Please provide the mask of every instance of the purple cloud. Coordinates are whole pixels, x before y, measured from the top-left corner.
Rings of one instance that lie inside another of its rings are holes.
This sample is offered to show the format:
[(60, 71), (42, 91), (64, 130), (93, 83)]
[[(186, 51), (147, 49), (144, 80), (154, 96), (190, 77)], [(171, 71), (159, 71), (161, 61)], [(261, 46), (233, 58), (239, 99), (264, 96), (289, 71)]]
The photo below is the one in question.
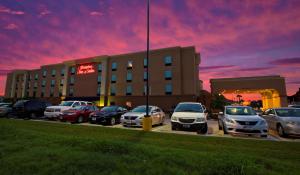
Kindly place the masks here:
[(300, 57), (295, 57), (297, 58), (287, 58), (279, 59), (272, 61), (268, 62), (271, 64), (282, 66), (291, 65), (300, 65)]

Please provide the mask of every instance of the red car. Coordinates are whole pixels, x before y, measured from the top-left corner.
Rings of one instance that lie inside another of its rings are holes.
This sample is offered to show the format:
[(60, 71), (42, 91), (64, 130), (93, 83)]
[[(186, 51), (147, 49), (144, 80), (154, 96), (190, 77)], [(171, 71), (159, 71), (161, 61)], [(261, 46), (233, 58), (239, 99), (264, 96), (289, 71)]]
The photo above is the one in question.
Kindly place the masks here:
[(59, 117), (60, 121), (65, 121), (73, 123), (80, 123), (88, 121), (90, 113), (91, 113), (98, 110), (99, 109), (95, 106), (91, 105), (85, 105), (83, 106), (78, 106), (68, 110), (62, 112), (62, 113)]

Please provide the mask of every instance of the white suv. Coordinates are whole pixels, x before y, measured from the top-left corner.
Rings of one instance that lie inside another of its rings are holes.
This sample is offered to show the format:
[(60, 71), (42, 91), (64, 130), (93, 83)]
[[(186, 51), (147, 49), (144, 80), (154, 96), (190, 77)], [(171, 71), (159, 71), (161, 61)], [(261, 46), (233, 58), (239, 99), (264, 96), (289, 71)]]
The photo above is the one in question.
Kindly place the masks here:
[(183, 129), (195, 130), (196, 131), (203, 134), (207, 133), (208, 128), (207, 123), (207, 115), (205, 112), (205, 108), (201, 103), (189, 102), (182, 102), (184, 103), (179, 103), (176, 107), (173, 113), (171, 118), (172, 130)]
[(83, 101), (62, 101), (60, 105), (56, 106), (51, 106), (47, 107), (44, 113), (44, 116), (49, 119), (57, 119), (62, 112), (69, 109), (73, 108), (77, 106), (84, 105), (92, 105), (92, 103), (91, 102)]

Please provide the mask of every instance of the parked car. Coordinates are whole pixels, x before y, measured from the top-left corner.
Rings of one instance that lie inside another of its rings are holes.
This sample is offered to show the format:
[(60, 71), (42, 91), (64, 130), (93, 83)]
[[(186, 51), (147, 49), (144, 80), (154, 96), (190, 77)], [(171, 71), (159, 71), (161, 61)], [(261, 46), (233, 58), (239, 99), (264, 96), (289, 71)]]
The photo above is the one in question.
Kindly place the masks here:
[(96, 106), (92, 105), (80, 105), (82, 106), (77, 106), (73, 108), (66, 110), (62, 112), (59, 117), (60, 121), (65, 121), (73, 123), (78, 123), (87, 122), (90, 114), (99, 109)]
[(275, 130), (278, 132), (279, 136), (284, 137), (290, 135), (300, 135), (300, 108), (270, 108), (272, 109), (267, 109), (262, 115), (263, 118), (265, 118), (268, 124), (270, 129)]
[[(146, 107), (144, 104), (143, 106), (139, 106), (135, 108), (131, 111), (126, 113), (121, 116), (121, 122), (123, 126), (136, 126), (141, 127), (143, 122), (143, 119), (146, 114)], [(152, 119), (152, 125), (156, 125), (158, 124), (163, 125), (165, 118), (165, 113), (159, 107), (155, 106), (149, 106), (148, 111), (149, 109), (149, 114)]]
[(219, 129), (223, 129), (224, 133), (225, 134), (229, 133), (234, 134), (258, 135), (262, 137), (267, 137), (268, 129), (267, 121), (258, 115), (256, 113), (251, 107), (247, 106), (225, 106), (224, 112), (220, 112), (218, 123), (219, 123)]
[(56, 106), (51, 106), (47, 107), (44, 113), (45, 117), (48, 119), (57, 119), (58, 117), (63, 111), (68, 110), (75, 107), (83, 105), (92, 105), (92, 103), (91, 102), (81, 101), (62, 101), (60, 105)]
[(43, 115), (46, 108), (46, 107), (51, 106), (51, 103), (48, 102), (43, 100), (35, 99), (31, 99), (33, 100), (20, 100), (16, 102), (13, 106), (11, 114), (12, 116), (16, 116), (18, 118), (32, 118), (32, 119), (36, 118), (40, 118), (44, 116), (45, 115)]
[(98, 124), (105, 124), (114, 125), (121, 122), (121, 115), (125, 114), (127, 111), (128, 110), (124, 108), (119, 106), (106, 106), (108, 107), (103, 107), (100, 111), (96, 111), (90, 114), (89, 122), (91, 123)]
[(12, 105), (12, 103), (8, 103), (2, 102), (1, 101), (0, 106), (7, 105)]
[(6, 103), (8, 104), (2, 104), (0, 107), (0, 117), (5, 117), (9, 115), (12, 111), (12, 106), (14, 106), (10, 103)]
[(189, 102), (182, 102), (177, 105), (171, 117), (171, 126), (172, 130), (191, 130), (196, 131), (199, 133), (206, 133), (208, 129), (207, 122), (207, 113), (205, 113), (205, 108), (201, 103)]
[(300, 104), (296, 105), (297, 104), (293, 105), (288, 105), (288, 107), (296, 108), (300, 108)]

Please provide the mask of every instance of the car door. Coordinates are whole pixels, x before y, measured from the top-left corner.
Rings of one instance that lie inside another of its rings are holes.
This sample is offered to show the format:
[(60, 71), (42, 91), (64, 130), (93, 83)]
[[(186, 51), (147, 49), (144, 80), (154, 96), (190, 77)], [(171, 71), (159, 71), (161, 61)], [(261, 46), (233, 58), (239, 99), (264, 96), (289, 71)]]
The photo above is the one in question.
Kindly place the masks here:
[(151, 115), (152, 115), (153, 124), (155, 124), (155, 125), (159, 123), (159, 115), (160, 117), (158, 108), (154, 108), (154, 109)]

